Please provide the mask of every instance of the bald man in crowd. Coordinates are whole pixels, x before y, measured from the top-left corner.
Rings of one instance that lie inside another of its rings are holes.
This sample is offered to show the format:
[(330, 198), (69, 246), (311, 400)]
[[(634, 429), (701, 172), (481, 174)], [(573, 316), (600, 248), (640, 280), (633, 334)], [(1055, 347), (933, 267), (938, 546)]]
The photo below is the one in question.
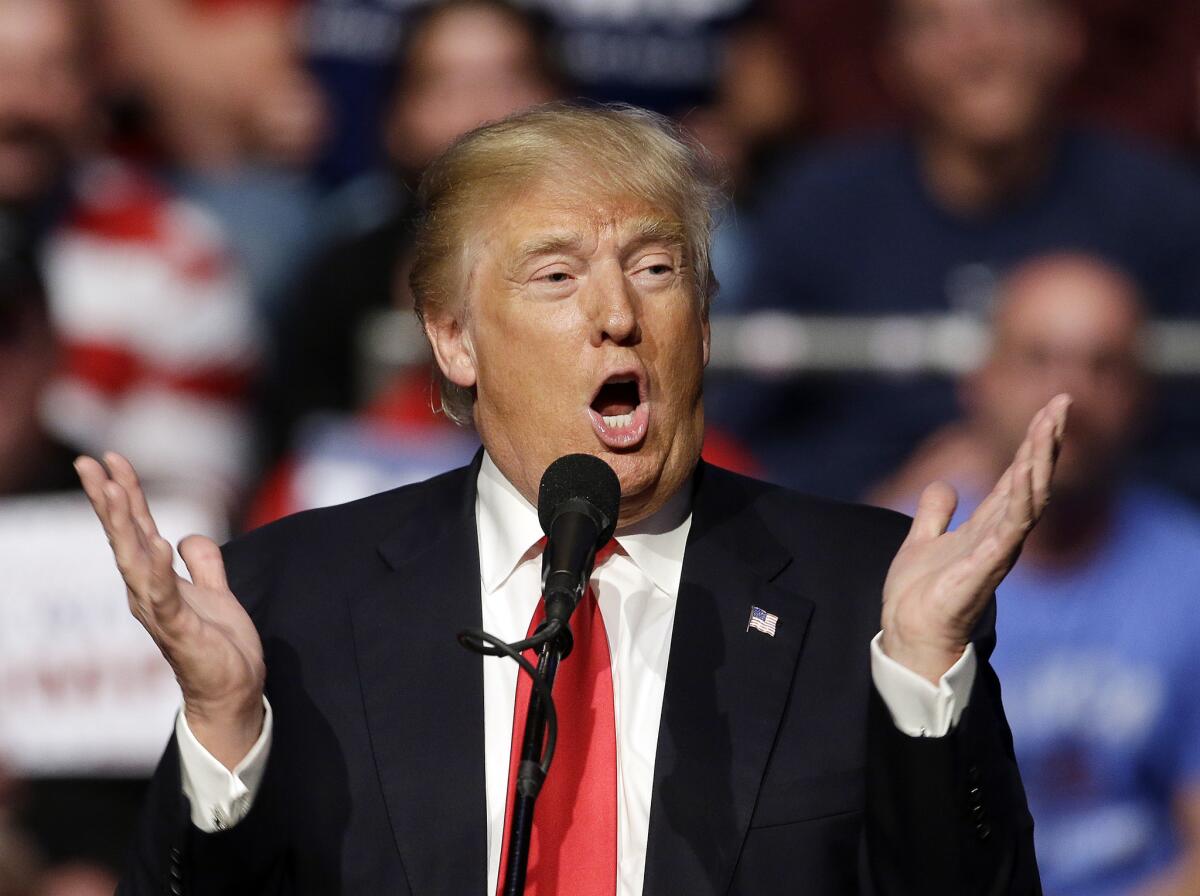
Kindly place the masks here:
[(1143, 361), (1144, 308), (1135, 285), (1124, 273), (1093, 257), (1055, 254), (1027, 262), (1008, 275), (996, 310), (991, 350), (984, 364), (961, 387), (967, 420), (936, 438), (891, 487), (911, 497), (894, 503), (910, 507), (919, 483), (940, 477), (959, 485), (968, 513), (1011, 447), (1021, 440), (1023, 414), (1062, 389), (1075, 399), (1055, 478), (1055, 500), (1025, 545), (1020, 562), (998, 590), (1000, 642), (993, 660), (1004, 681), (1006, 702), (1034, 818), (1039, 862), (1048, 896), (1185, 896), (1200, 893), (1200, 703), (1195, 690), (1200, 670), (1200, 516), (1182, 500), (1129, 479), (1125, 469), (1153, 396)]

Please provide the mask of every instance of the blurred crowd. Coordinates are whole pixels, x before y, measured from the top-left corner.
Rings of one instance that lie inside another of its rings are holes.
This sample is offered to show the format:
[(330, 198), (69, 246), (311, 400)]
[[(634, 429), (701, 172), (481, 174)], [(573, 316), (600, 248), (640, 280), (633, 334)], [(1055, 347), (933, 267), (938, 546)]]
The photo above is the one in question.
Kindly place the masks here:
[[(958, 381), (925, 373), (849, 370), (790, 377), (724, 369), (707, 383), (707, 460), (813, 492), (911, 510), (924, 484), (941, 477), (959, 488), (963, 514), (990, 488), (1036, 407), (1060, 390), (1075, 396), (1055, 499), (1001, 595), (997, 657), (1032, 811), (1047, 894), (1072, 896), (1200, 894), (1200, 458), (1200, 355), (1180, 374), (1156, 377), (1146, 352), (1152, 327), (1200, 319), (1200, 5), (1192, 0), (524, 0), (0, 0), (0, 499), (74, 490), (73, 456), (115, 448), (132, 459), (152, 494), (188, 495), (240, 531), (292, 512), (396, 486), (469, 461), (478, 441), (436, 413), (427, 356), (401, 351), (416, 184), (425, 165), (459, 135), (480, 124), (553, 99), (636, 103), (672, 117), (706, 149), (728, 190), (714, 239), (718, 315), (963, 316), (991, 333), (982, 363)], [(142, 782), (65, 771), (55, 778), (0, 781), (0, 896), (107, 894)]]

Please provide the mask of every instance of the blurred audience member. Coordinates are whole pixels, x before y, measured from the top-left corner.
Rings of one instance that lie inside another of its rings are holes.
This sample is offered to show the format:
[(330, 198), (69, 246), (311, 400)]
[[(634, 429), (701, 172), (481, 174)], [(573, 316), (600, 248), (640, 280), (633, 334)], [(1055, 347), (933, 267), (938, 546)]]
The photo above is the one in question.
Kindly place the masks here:
[(227, 494), (242, 483), (250, 453), (250, 432), (241, 399), (252, 365), (255, 334), (244, 285), (213, 222), (195, 207), (176, 198), (134, 166), (90, 155), (98, 124), (88, 6), (71, 0), (0, 0), (0, 202), (12, 229), (30, 225), (42, 231), (51, 318), (63, 346), (64, 368), (44, 397), (45, 423), (52, 435), (91, 452), (113, 447), (137, 457), (152, 481)]
[[(1016, 269), (1006, 281), (995, 313), (991, 354), (961, 389), (968, 416), (956, 434), (893, 480), (894, 505), (912, 510), (917, 492), (935, 476), (957, 485), (964, 496), (955, 521), (964, 520), (1019, 444), (1029, 415), (1049, 396), (1066, 391), (1074, 397), (1049, 507), (1017, 565), (998, 590), (998, 644), (993, 660), (1002, 680), (1018, 758), (1034, 818), (1039, 864), (1047, 896), (1183, 896), (1200, 892), (1200, 705), (1195, 692), (1200, 666), (1200, 515), (1177, 499), (1128, 478), (1128, 455), (1150, 397), (1141, 361), (1143, 312), (1135, 285), (1127, 276), (1095, 258), (1059, 254), (1034, 260)], [(944, 485), (924, 499), (948, 500)]]
[(291, 0), (101, 0), (111, 78), (119, 89), (136, 92), (146, 103), (171, 157), (187, 167), (222, 170), (242, 165), (247, 159), (301, 166), (311, 162), (323, 130), (321, 94), (311, 76), (305, 71), (290, 26)]
[(81, 5), (61, 0), (0, 0), (0, 224), (8, 235), (17, 236), (31, 224), (41, 229), (50, 226), (65, 197), (65, 173), (73, 159), (82, 151), (95, 109), (90, 102), (90, 86), (82, 39), (85, 27)]
[(295, 37), (294, 0), (102, 0), (108, 80), (129, 106), (144, 109), (142, 128), (158, 147), (178, 189), (212, 213), (229, 236), (250, 283), (252, 296), (262, 317), (272, 319), (294, 274), (295, 259), (309, 246), (316, 194), (308, 176), (329, 129), (340, 125), (330, 119), (320, 85), (306, 69), (302, 49)]
[[(1182, 151), (1200, 149), (1200, 82), (1195, 73), (1200, 54), (1200, 5), (1190, 0), (1069, 0), (1086, 28), (1085, 58), (1068, 91), (1067, 110), (1074, 119), (1117, 129)], [(782, 37), (794, 50), (803, 87), (810, 97), (808, 121), (814, 133), (825, 135), (859, 133), (898, 122), (901, 114), (878, 59), (879, 39), (886, 16), (879, 13), (892, 0), (768, 0), (766, 6), (776, 20)]]
[[(1097, 134), (1062, 127), (1059, 98), (1083, 51), (1080, 25), (1064, 0), (891, 0), (887, 42), (890, 83), (905, 100), (912, 126), (905, 133), (836, 146), (805, 157), (774, 188), (761, 216), (759, 287), (752, 304), (808, 313), (853, 315), (936, 312), (984, 313), (999, 274), (1025, 256), (1055, 249), (1078, 249), (1103, 255), (1133, 273), (1161, 315), (1200, 311), (1200, 179), (1147, 150)], [(920, 439), (954, 414), (950, 386), (895, 376), (843, 380), (826, 388), (808, 382), (793, 388), (749, 390), (734, 403), (713, 403), (717, 419), (729, 419), (759, 450), (773, 478), (805, 489), (852, 498), (898, 463)]]
[[(358, 215), (368, 223), (335, 242), (302, 278), (277, 339), (278, 351), (270, 399), (271, 446), (276, 457), (286, 448), (297, 423), (316, 411), (347, 411), (364, 406), (359, 349), (360, 332), (371, 314), (388, 308), (409, 308), (406, 263), (413, 206), (412, 191), (423, 167), (458, 136), (476, 126), (557, 96), (561, 83), (549, 56), (542, 24), (503, 0), (453, 0), (427, 7), (408, 30), (387, 123), (386, 142), (391, 169), (363, 183), (357, 190), (368, 195), (376, 210)], [(417, 387), (427, 408), (428, 388), (423, 378)]]
[(791, 52), (771, 20), (749, 16), (726, 33), (712, 102), (686, 113), (681, 121), (708, 150), (728, 184), (731, 203), (718, 214), (718, 224), (713, 234), (712, 265), (721, 287), (718, 309), (722, 314), (738, 310), (755, 281), (751, 245), (753, 236), (748, 223), (779, 163), (794, 145), (801, 129), (807, 99), (799, 85)]
[(72, 463), (78, 452), (49, 434), (41, 423), (38, 408), (56, 366), (57, 351), (48, 316), (42, 282), (32, 253), (13, 239), (0, 238), (0, 496), (46, 492), (74, 489)]

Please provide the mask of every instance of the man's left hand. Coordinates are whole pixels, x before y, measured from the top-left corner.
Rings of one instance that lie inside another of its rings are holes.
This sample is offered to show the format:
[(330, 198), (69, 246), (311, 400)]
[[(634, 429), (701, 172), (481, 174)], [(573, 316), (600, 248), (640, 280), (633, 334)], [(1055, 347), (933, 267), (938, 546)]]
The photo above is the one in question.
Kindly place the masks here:
[(995, 590), (1016, 561), (1025, 540), (1047, 504), (1053, 470), (1062, 441), (1070, 399), (1066, 394), (1056, 396), (1034, 416), (1015, 458), (991, 492), (965, 523), (950, 533), (947, 529), (958, 504), (955, 489), (943, 482), (934, 482), (923, 491), (910, 532), (894, 558), (884, 586), (882, 617), (882, 648), (887, 655), (935, 684), (960, 657), (979, 618)]

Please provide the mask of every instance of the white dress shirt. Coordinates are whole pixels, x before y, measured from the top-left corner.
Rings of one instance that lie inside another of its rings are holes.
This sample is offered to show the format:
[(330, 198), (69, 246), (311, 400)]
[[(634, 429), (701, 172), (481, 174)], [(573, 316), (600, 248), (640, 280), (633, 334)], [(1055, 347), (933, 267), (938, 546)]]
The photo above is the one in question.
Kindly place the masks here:
[[(611, 655), (617, 749), (617, 896), (642, 896), (655, 757), (677, 595), (691, 518), (690, 491), (685, 488), (651, 518), (617, 532), (618, 549), (596, 568), (591, 579), (605, 625)], [(483, 629), (509, 642), (524, 638), (540, 596), (540, 552), (536, 547), (543, 534), (534, 508), (501, 473), (485, 453), (478, 479), (477, 513)], [(190, 802), (192, 823), (209, 832), (236, 824), (249, 811), (262, 777), (270, 747), (272, 718), (267, 704), (262, 734), (247, 756), (230, 773), (195, 740), (181, 712), (176, 721), (184, 792)], [(971, 645), (936, 686), (885, 656), (876, 637), (871, 644), (872, 678), (899, 729), (911, 736), (943, 736), (965, 710), (975, 672), (976, 659)], [(485, 793), (487, 817), (488, 894), (495, 894), (502, 848), (518, 666), (506, 658), (490, 657), (483, 659), (485, 710)]]

